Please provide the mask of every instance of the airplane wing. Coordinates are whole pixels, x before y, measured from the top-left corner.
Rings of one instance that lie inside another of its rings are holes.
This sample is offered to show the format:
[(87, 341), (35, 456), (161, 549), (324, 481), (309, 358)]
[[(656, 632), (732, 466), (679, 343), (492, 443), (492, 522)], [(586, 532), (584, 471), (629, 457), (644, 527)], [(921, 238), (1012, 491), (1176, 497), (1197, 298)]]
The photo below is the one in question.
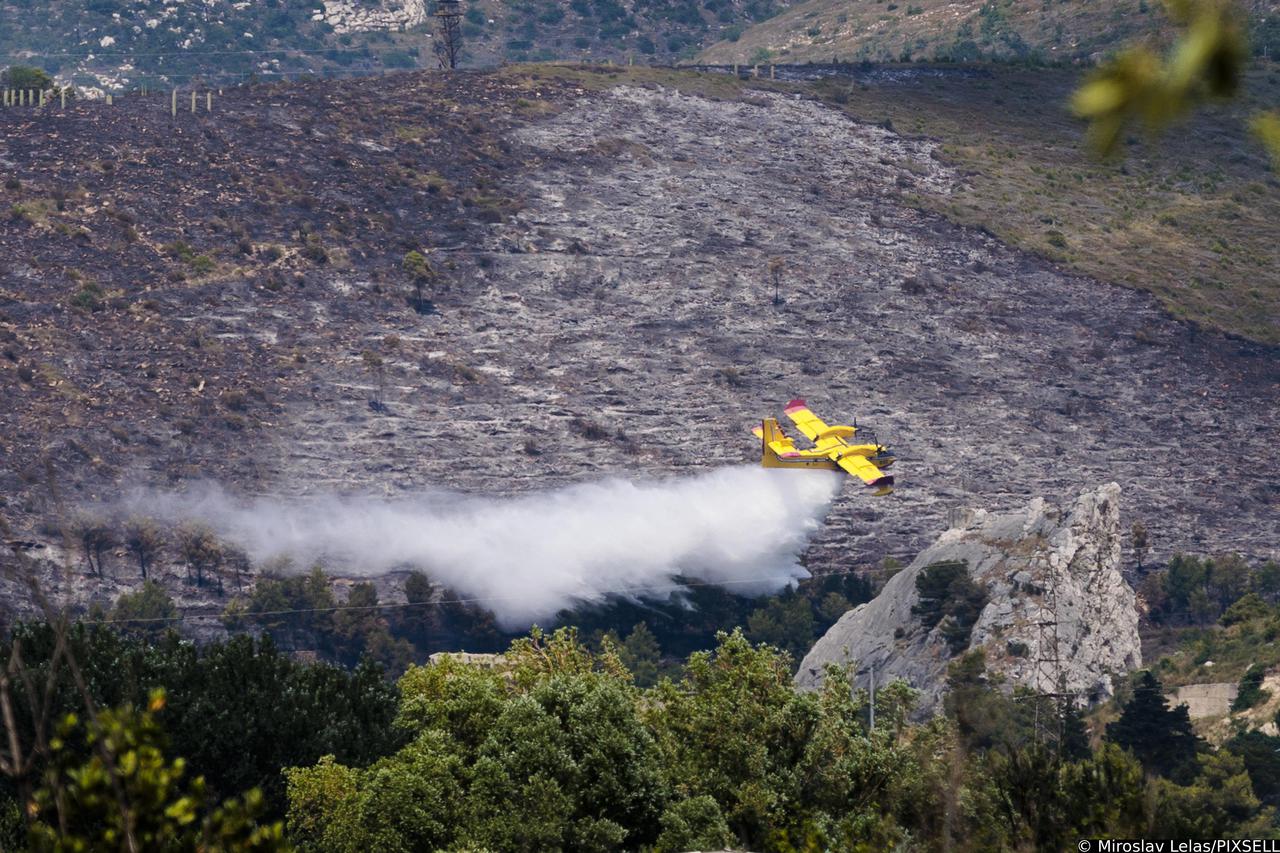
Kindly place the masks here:
[(802, 399), (794, 399), (785, 407), (784, 412), (796, 425), (799, 430), (812, 442), (816, 442), (819, 436), (824, 432), (829, 429), (828, 425), (815, 415), (807, 406), (806, 402)]
[(857, 477), (870, 486), (879, 486), (883, 488), (891, 487), (893, 483), (893, 476), (885, 474), (863, 456), (852, 454), (836, 460), (840, 468)]
[(829, 426), (810, 410), (804, 400), (798, 399), (791, 401), (784, 410), (798, 428), (815, 446), (819, 450), (825, 450), (847, 444), (845, 440), (855, 433), (855, 428), (846, 426)]

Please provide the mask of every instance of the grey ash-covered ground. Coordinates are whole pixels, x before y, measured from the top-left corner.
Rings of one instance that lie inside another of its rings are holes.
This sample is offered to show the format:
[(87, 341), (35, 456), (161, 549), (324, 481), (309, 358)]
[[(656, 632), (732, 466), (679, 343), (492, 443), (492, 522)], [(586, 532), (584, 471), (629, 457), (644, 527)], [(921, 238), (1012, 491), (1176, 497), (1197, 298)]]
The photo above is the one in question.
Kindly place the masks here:
[[(227, 91), (210, 115), (170, 117), (161, 100), (78, 106), (67, 115), (0, 113), (0, 167), (8, 177), (0, 235), (0, 493), (15, 531), (39, 538), (77, 501), (104, 500), (135, 484), (174, 489), (202, 477), (242, 493), (402, 492), (438, 487), (498, 496), (612, 476), (655, 478), (756, 460), (751, 423), (801, 395), (833, 423), (857, 417), (898, 450), (898, 493), (877, 501), (850, 482), (806, 558), (817, 572), (911, 555), (945, 527), (948, 511), (962, 506), (1015, 507), (1036, 494), (1062, 498), (1104, 481), (1120, 482), (1127, 520), (1146, 523), (1156, 551), (1274, 553), (1280, 538), (1276, 352), (1169, 320), (1147, 295), (1079, 277), (904, 203), (903, 193), (945, 193), (964, 179), (936, 153), (936, 143), (853, 122), (811, 99), (761, 89), (718, 100), (653, 85), (606, 86), (572, 75), (501, 72), (487, 75), (402, 75), (379, 85), (318, 83)], [(435, 311), (413, 311), (402, 258), (420, 249), (440, 275), (430, 285)], [(781, 305), (774, 305), (770, 260), (781, 258)]]

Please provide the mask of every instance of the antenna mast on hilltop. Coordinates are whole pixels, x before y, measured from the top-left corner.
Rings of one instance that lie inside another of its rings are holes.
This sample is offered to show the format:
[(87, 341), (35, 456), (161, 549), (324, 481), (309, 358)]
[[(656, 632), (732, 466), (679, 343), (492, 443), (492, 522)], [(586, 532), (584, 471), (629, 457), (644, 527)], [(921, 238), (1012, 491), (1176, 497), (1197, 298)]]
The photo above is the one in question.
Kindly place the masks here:
[(434, 47), (441, 69), (455, 69), (461, 46), (460, 22), (461, 14), (459, 0), (437, 0), (437, 9), (435, 13), (439, 23), (437, 37)]

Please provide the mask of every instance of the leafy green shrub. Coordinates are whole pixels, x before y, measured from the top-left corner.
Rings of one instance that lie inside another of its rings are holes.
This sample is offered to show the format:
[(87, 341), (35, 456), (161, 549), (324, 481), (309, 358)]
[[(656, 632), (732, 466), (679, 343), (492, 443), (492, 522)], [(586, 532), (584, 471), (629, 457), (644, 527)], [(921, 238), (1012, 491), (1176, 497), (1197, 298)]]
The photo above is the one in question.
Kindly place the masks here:
[[(204, 778), (187, 776), (184, 759), (169, 759), (165, 754), (166, 736), (156, 716), (166, 705), (164, 690), (155, 690), (149, 698), (145, 712), (130, 708), (100, 711), (89, 725), (71, 713), (58, 723), (56, 736), (51, 742), (51, 767), (32, 800), (31, 850), (92, 849), (232, 849), (246, 851), (288, 850), (281, 822), (260, 826), (256, 820), (264, 805), (261, 791), (252, 788), (242, 799), (229, 800), (216, 809), (209, 804)], [(129, 809), (120, 808), (122, 801), (131, 804)]]
[(104, 294), (100, 286), (92, 282), (84, 282), (79, 289), (70, 299), (70, 304), (74, 307), (91, 312), (99, 311), (103, 306), (103, 298)]
[(1219, 621), (1225, 627), (1269, 616), (1274, 612), (1259, 595), (1251, 592), (1241, 597), (1224, 612)]
[(967, 561), (946, 561), (926, 566), (915, 581), (920, 601), (912, 607), (912, 614), (920, 617), (922, 625), (930, 630), (938, 626), (953, 655), (967, 648), (972, 630), (988, 600), (987, 590), (969, 577)]
[(724, 849), (733, 844), (735, 839), (714, 797), (703, 795), (683, 800), (673, 804), (662, 814), (661, 821), (662, 830), (655, 847), (655, 853), (675, 853), (679, 851)]
[(151, 580), (146, 580), (136, 591), (122, 594), (118, 599), (112, 612), (112, 618), (118, 620), (164, 620), (176, 618), (178, 613), (173, 601), (161, 585)]
[(1231, 712), (1243, 711), (1261, 704), (1270, 698), (1270, 692), (1261, 687), (1266, 673), (1265, 667), (1259, 664), (1253, 664), (1247, 671), (1240, 683), (1237, 695), (1231, 706)]
[(27, 89), (44, 90), (53, 86), (53, 79), (43, 70), (35, 67), (18, 65), (11, 65), (0, 74), (0, 86), (16, 89)]

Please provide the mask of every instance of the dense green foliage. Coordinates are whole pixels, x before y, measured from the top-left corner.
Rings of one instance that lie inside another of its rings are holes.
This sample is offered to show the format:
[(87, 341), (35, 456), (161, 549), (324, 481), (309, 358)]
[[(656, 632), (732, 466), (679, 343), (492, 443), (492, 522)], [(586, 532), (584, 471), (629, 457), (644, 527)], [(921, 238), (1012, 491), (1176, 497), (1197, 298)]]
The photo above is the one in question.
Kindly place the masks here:
[[(90, 847), (119, 832), (123, 801), (138, 837), (166, 838), (174, 849), (267, 849), (287, 843), (314, 850), (500, 849), (504, 850), (873, 849), (1057, 849), (1080, 836), (1224, 837), (1268, 834), (1280, 785), (1279, 738), (1242, 734), (1216, 752), (1191, 733), (1184, 708), (1170, 709), (1153, 674), (1140, 675), (1101, 747), (1091, 749), (1078, 712), (1028, 692), (1006, 694), (987, 672), (980, 653), (953, 662), (945, 715), (911, 723), (915, 692), (899, 681), (877, 691), (875, 729), (869, 728), (868, 697), (833, 666), (820, 692), (801, 693), (791, 686), (791, 657), (734, 631), (649, 688), (637, 686), (620, 647), (606, 634), (594, 652), (569, 628), (519, 639), (501, 656), (481, 665), (450, 657), (408, 669), (394, 688), (368, 663), (349, 674), (328, 664), (299, 664), (247, 636), (200, 651), (170, 634), (153, 643), (82, 625), (68, 639), (85, 684), (105, 713), (79, 714), (80, 698), (66, 677), (54, 680), (60, 726), (49, 758), (10, 791), (30, 790), (33, 843), (48, 848), (77, 837)], [(25, 626), (14, 633), (32, 685), (40, 684), (57, 634), (46, 626)], [(21, 678), (13, 683), (20, 736), (32, 729)], [(20, 801), (0, 810), (0, 830), (12, 839)], [(645, 660), (653, 637), (637, 627), (633, 655)], [(288, 815), (283, 839), (272, 821)]]
[(1265, 668), (1257, 663), (1249, 668), (1241, 681), (1236, 698), (1233, 702), (1231, 708), (1233, 712), (1245, 710), (1255, 707), (1270, 698), (1270, 692), (1262, 688), (1262, 683), (1266, 673)]
[[(335, 598), (330, 580), (319, 566), (302, 575), (286, 564), (266, 565), (249, 596), (233, 598), (225, 611), (224, 624), (235, 631), (254, 626), (270, 634), (283, 649), (308, 651), (350, 666), (367, 655), (399, 675), (410, 662), (439, 651), (464, 650), (486, 653), (501, 651), (520, 635), (498, 629), (493, 614), (435, 585), (421, 572), (410, 573), (404, 584), (406, 607), (382, 609), (372, 583), (355, 583), (344, 603)], [(844, 612), (871, 598), (871, 583), (854, 573), (810, 578), (771, 597), (748, 598), (711, 585), (691, 583), (669, 600), (641, 602), (618, 597), (600, 605), (560, 612), (556, 622), (576, 625), (598, 650), (606, 636), (612, 640), (642, 686), (653, 685), (663, 672), (671, 672), (689, 654), (712, 645), (717, 631), (727, 626), (747, 625), (749, 638), (786, 650), (798, 659)], [(630, 629), (625, 639), (617, 632)]]
[[(277, 650), (270, 640), (242, 636), (199, 648), (169, 633), (156, 642), (121, 635), (104, 626), (76, 626), (69, 632), (68, 643), (92, 698), (99, 707), (147, 707), (152, 689), (167, 690), (167, 706), (160, 718), (175, 754), (186, 758), (193, 772), (206, 778), (210, 795), (221, 799), (255, 787), (264, 793), (268, 815), (281, 813), (283, 800), (282, 766), (313, 761), (328, 753), (360, 765), (390, 750), (399, 740), (391, 726), (397, 695), (378, 666), (367, 662), (350, 671), (326, 664), (299, 664)], [(16, 684), (15, 709), (19, 731), (32, 732), (36, 717), (26, 685), (42, 686), (56, 643), (56, 633), (46, 625), (21, 626), (0, 648), (4, 660), (9, 660), (16, 641), (31, 679)], [(53, 705), (56, 719), (83, 708), (82, 700), (70, 673), (63, 667), (57, 674)]]
[(1280, 564), (1273, 560), (1252, 566), (1238, 555), (1230, 554), (1215, 558), (1205, 558), (1176, 554), (1161, 571), (1149, 571), (1138, 586), (1149, 606), (1149, 616), (1156, 624), (1207, 624), (1219, 619), (1228, 625), (1256, 617), (1280, 599)]
[(187, 851), (210, 850), (265, 851), (286, 849), (282, 822), (260, 824), (257, 819), (263, 805), (261, 792), (255, 789), (211, 808), (202, 777), (189, 778), (184, 759), (169, 760), (164, 753), (166, 738), (154, 715), (164, 707), (164, 691), (154, 691), (144, 712), (130, 708), (101, 711), (88, 723), (69, 713), (59, 723), (43, 785), (33, 796), (29, 848), (50, 851), (130, 849)]
[(44, 90), (50, 88), (53, 83), (52, 79), (43, 69), (16, 64), (8, 67), (0, 74), (0, 88)]
[[(750, 850), (885, 849), (901, 843), (916, 849), (1056, 849), (1079, 836), (1222, 836), (1266, 832), (1272, 814), (1254, 794), (1247, 761), (1234, 751), (1211, 752), (1190, 736), (1190, 757), (1176, 780), (1145, 773), (1141, 760), (1113, 741), (1091, 752), (1074, 711), (1058, 717), (1050, 703), (1034, 714), (1035, 697), (1006, 695), (984, 681), (980, 656), (957, 661), (948, 716), (917, 725), (907, 723), (914, 692), (897, 682), (877, 695), (877, 727), (868, 730), (865, 692), (852, 690), (842, 671), (832, 668), (820, 693), (798, 693), (791, 687), (789, 658), (774, 648), (751, 645), (740, 632), (720, 636), (716, 650), (692, 654), (679, 677), (638, 689), (610, 642), (596, 655), (564, 630), (516, 642), (505, 657), (487, 669), (449, 660), (409, 670), (401, 680), (400, 726), (412, 740), (401, 750), (361, 770), (330, 758), (289, 770), (289, 834), (302, 849), (444, 849), (687, 850), (736, 845)], [(1116, 738), (1151, 715), (1147, 694), (1135, 693)]]
[(1134, 685), (1132, 699), (1125, 707), (1121, 717), (1106, 728), (1108, 738), (1133, 753), (1148, 771), (1170, 778), (1187, 779), (1194, 773), (1198, 740), (1192, 729), (1186, 705), (1170, 708), (1158, 679), (1149, 671), (1143, 673)]
[(967, 648), (972, 630), (987, 602), (988, 597), (984, 586), (973, 581), (969, 575), (967, 563), (959, 561), (930, 564), (917, 576), (916, 583), (919, 600), (912, 608), (913, 614), (919, 616), (923, 625), (930, 629), (938, 626), (953, 655)]

